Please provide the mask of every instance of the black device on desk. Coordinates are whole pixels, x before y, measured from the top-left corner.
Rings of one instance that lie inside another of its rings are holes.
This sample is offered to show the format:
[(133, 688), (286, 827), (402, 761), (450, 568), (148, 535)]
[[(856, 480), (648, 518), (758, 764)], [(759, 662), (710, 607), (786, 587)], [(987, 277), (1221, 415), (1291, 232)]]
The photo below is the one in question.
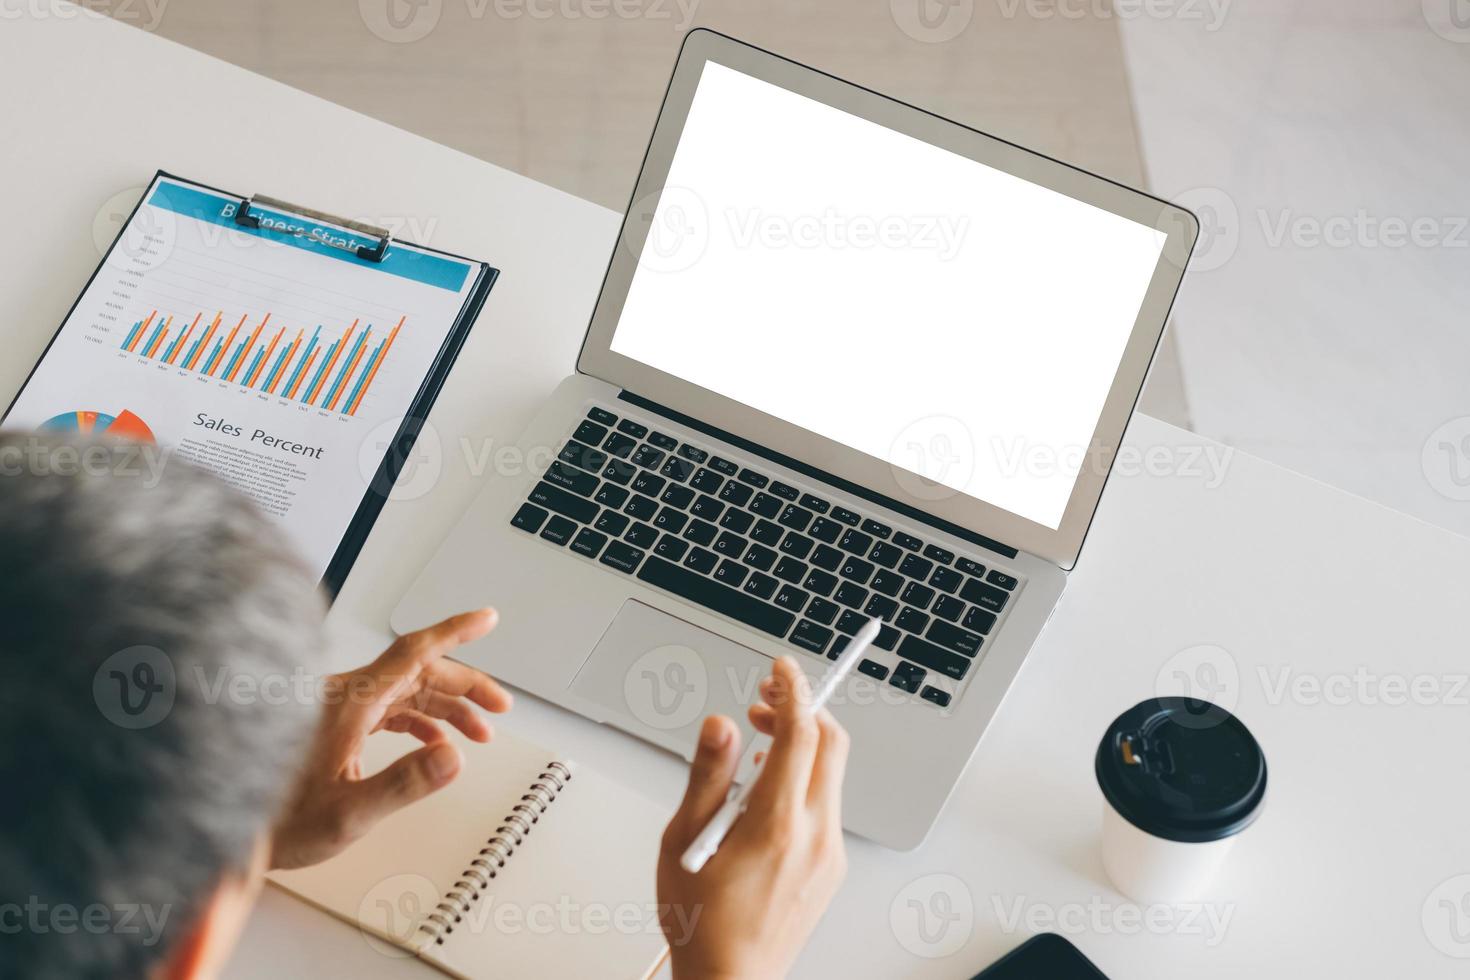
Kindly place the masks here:
[(1031, 938), (976, 976), (973, 980), (1109, 980), (1070, 941), (1055, 933), (1043, 933)]

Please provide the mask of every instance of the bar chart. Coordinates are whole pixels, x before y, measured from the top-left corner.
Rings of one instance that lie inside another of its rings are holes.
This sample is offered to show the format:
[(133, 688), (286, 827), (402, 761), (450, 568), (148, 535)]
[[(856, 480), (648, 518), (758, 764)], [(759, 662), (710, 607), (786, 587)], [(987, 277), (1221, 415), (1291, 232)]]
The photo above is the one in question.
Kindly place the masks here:
[(320, 323), (309, 330), (272, 323), (271, 311), (256, 318), (246, 312), (236, 320), (219, 310), (211, 319), (203, 310), (176, 323), (174, 316), (155, 310), (133, 324), (120, 345), (121, 350), (180, 369), (327, 411), (353, 417), (389, 354), (407, 316), (401, 317), (387, 333), (358, 319), (328, 343)]

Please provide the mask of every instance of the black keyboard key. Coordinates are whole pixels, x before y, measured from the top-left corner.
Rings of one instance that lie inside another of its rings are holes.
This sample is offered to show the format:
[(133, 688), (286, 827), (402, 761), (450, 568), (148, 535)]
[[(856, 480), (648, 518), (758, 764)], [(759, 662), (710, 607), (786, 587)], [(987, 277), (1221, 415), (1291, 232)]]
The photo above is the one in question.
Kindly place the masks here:
[(841, 565), (845, 558), (843, 553), (826, 545), (820, 545), (816, 549), (811, 558), (812, 563), (818, 567), (830, 571), (836, 571)]
[(594, 498), (596, 502), (610, 508), (619, 508), (625, 503), (629, 495), (629, 491), (627, 489), (606, 483), (605, 482)]
[(654, 552), (671, 561), (679, 561), (687, 550), (689, 546), (687, 542), (666, 533), (659, 541)]
[(837, 520), (850, 526), (856, 526), (860, 523), (860, 519), (859, 515), (841, 506), (834, 506), (831, 512), (831, 516)]
[(810, 597), (809, 593), (789, 584), (780, 586), (774, 600), (777, 605), (794, 612), (801, 612)]
[(607, 535), (601, 535), (588, 527), (582, 527), (581, 531), (572, 540), (572, 550), (591, 558), (597, 557), (597, 552), (603, 550), (603, 545), (607, 545)]
[(854, 635), (868, 621), (867, 617), (858, 612), (850, 610), (843, 610), (836, 626), (839, 631), (848, 635)]
[(682, 483), (690, 477), (695, 470), (695, 464), (676, 457), (670, 457), (660, 470), (661, 474), (671, 479)]
[(924, 556), (942, 565), (949, 565), (954, 559), (954, 553), (932, 544), (925, 547), (924, 552)]
[(899, 567), (899, 572), (907, 577), (921, 581), (926, 580), (933, 566), (933, 562), (915, 555), (907, 555)]
[(720, 521), (720, 526), (732, 531), (737, 534), (744, 534), (750, 527), (754, 521), (754, 517), (748, 512), (731, 507)]
[(875, 569), (872, 564), (857, 558), (849, 557), (844, 562), (840, 571), (842, 576), (861, 585), (866, 584)]
[(745, 592), (763, 599), (770, 599), (780, 584), (778, 580), (760, 572), (752, 572), (742, 588)]
[(700, 468), (691, 479), (690, 486), (703, 493), (710, 494), (715, 494), (724, 482), (724, 478), (708, 468)]
[(640, 471), (632, 484), (632, 490), (650, 497), (656, 497), (666, 485), (665, 479), (650, 472)]
[(932, 686), (926, 686), (921, 693), (921, 698), (940, 707), (946, 707), (950, 703), (951, 697), (950, 693), (941, 690)]
[(645, 437), (648, 431), (645, 426), (631, 419), (625, 419), (617, 425), (618, 431), (626, 434), (636, 439), (641, 439)]
[(779, 544), (779, 550), (796, 558), (803, 559), (810, 553), (814, 545), (812, 540), (794, 531), (789, 531)]
[(652, 546), (659, 536), (659, 532), (649, 525), (641, 523), (634, 523), (624, 535), (624, 539), (638, 548), (646, 549)]
[(911, 606), (905, 606), (900, 613), (895, 624), (899, 629), (918, 634), (922, 634), (930, 619), (929, 615)]
[(534, 534), (541, 526), (548, 515), (547, 511), (530, 503), (526, 503), (521, 505), (511, 522), (513, 526)]
[(1003, 608), (1010, 594), (994, 586), (981, 582), (976, 579), (968, 579), (960, 594), (963, 599), (990, 611), (999, 613)]
[(895, 600), (877, 594), (871, 596), (863, 611), (870, 617), (888, 621), (895, 615), (898, 609), (898, 604)]
[(909, 693), (917, 692), (927, 672), (916, 664), (904, 662), (897, 665), (889, 682), (893, 686)]
[(969, 658), (949, 651), (913, 635), (904, 635), (896, 653), (903, 658), (956, 680), (963, 679), (972, 662)]
[(892, 528), (873, 519), (866, 519), (861, 526), (863, 531), (881, 539), (886, 539), (892, 534)]
[(790, 638), (792, 644), (817, 654), (822, 654), (833, 635), (831, 630), (808, 620), (802, 619), (797, 624)]
[(683, 537), (699, 545), (708, 545), (716, 538), (717, 530), (714, 525), (695, 519), (684, 531)]
[(825, 514), (831, 508), (828, 502), (808, 493), (803, 493), (800, 498), (800, 503), (805, 507), (813, 511), (818, 514)]
[(638, 520), (649, 520), (658, 512), (658, 505), (655, 501), (647, 497), (635, 493), (623, 509), (628, 514)]
[(842, 526), (824, 517), (818, 517), (807, 530), (812, 537), (827, 544), (832, 544), (836, 542), (842, 533)]
[(891, 626), (884, 625), (880, 627), (878, 636), (874, 639), (874, 646), (887, 651), (893, 651), (901, 635), (898, 630)]
[(620, 485), (626, 485), (638, 470), (629, 463), (620, 461), (609, 462), (602, 474), (603, 478)]
[(885, 568), (891, 569), (897, 566), (904, 555), (900, 548), (888, 543), (880, 542), (874, 544), (868, 555), (868, 559)]
[(573, 434), (573, 438), (584, 444), (597, 445), (608, 433), (607, 427), (590, 420), (583, 420)]
[(961, 557), (956, 560), (956, 566), (959, 570), (972, 577), (980, 577), (984, 575), (985, 571), (985, 566), (970, 559)]
[(788, 501), (797, 501), (800, 496), (800, 491), (796, 488), (776, 480), (769, 486), (769, 492), (774, 495)]
[(763, 488), (767, 486), (769, 478), (761, 474), (749, 469), (742, 469), (739, 474), (739, 480), (756, 488)]
[(677, 534), (685, 525), (689, 519), (687, 514), (666, 506), (661, 509), (653, 522), (655, 526), (666, 533)]
[(729, 480), (718, 494), (720, 499), (733, 506), (743, 506), (751, 497), (753, 492), (749, 486)]
[(705, 451), (691, 445), (685, 444), (678, 449), (678, 455), (696, 464), (701, 464), (705, 462), (709, 454)]
[(935, 591), (931, 588), (916, 582), (911, 582), (903, 593), (903, 601), (920, 609), (927, 608), (935, 595)]
[(596, 503), (570, 493), (563, 489), (541, 481), (531, 492), (529, 500), (533, 503), (583, 524), (591, 522), (596, 516), (599, 509)]
[(991, 584), (998, 586), (1008, 591), (1013, 590), (1018, 583), (1017, 579), (998, 570), (992, 569), (986, 577), (986, 581)]
[(539, 536), (558, 545), (564, 545), (577, 530), (577, 525), (572, 521), (560, 516), (552, 516)]
[(779, 542), (784, 533), (780, 526), (768, 520), (759, 520), (750, 533), (753, 538), (762, 544), (774, 546)]
[(607, 454), (575, 440), (570, 440), (557, 456), (561, 461), (592, 474), (598, 473), (608, 462)]
[(602, 447), (609, 455), (621, 459), (627, 459), (638, 445), (637, 440), (621, 434), (615, 433), (607, 438)]
[(931, 611), (937, 617), (952, 622), (959, 619), (965, 608), (965, 602), (950, 596), (941, 595), (936, 601)]
[(611, 412), (599, 407), (594, 407), (588, 410), (588, 417), (596, 422), (605, 426), (612, 426), (617, 420), (617, 416)]
[(643, 551), (619, 542), (611, 542), (600, 559), (601, 563), (626, 573), (632, 573), (644, 556)]
[(838, 589), (834, 597), (839, 602), (854, 609), (860, 609), (868, 597), (868, 590), (851, 582), (844, 582)]
[(695, 497), (695, 491), (688, 487), (675, 484), (667, 487), (659, 499), (663, 502), (682, 510), (687, 508)]
[(887, 596), (897, 596), (905, 581), (901, 576), (893, 572), (881, 569), (872, 579), (869, 584), (872, 589)]
[(887, 676), (890, 670), (886, 666), (871, 660), (865, 659), (859, 663), (857, 670), (882, 682)]
[(598, 476), (575, 469), (559, 460), (552, 463), (545, 475), (546, 481), (569, 490), (583, 497), (588, 497), (595, 491), (599, 483)]
[(752, 628), (779, 637), (785, 636), (795, 619), (794, 615), (753, 597), (698, 575), (655, 556), (650, 556), (643, 564), (638, 573), (639, 579), (727, 616)]
[(854, 555), (866, 555), (873, 541), (870, 536), (854, 530), (849, 530), (843, 536), (840, 543), (842, 549)]
[(965, 615), (963, 621), (965, 628), (981, 634), (987, 634), (998, 619), (994, 613), (973, 606)]
[(661, 449), (667, 451), (672, 451), (678, 446), (678, 439), (656, 431), (647, 437), (648, 442)]
[(665, 460), (665, 453), (645, 443), (639, 447), (632, 457), (632, 462), (646, 469), (655, 469)]
[(832, 660), (836, 660), (846, 648), (851, 638), (850, 636), (838, 634), (836, 639), (827, 655), (828, 659)]
[(724, 505), (714, 498), (706, 494), (701, 494), (692, 505), (691, 511), (694, 515), (707, 521), (716, 521), (724, 509)]
[(769, 571), (778, 557), (776, 551), (759, 544), (751, 544), (747, 550), (743, 560), (749, 565), (762, 571)]
[(610, 510), (604, 510), (598, 518), (595, 525), (596, 529), (614, 537), (620, 536), (629, 524), (630, 519), (626, 516)]
[(781, 500), (766, 493), (756, 493), (747, 508), (757, 515), (764, 518), (774, 518), (780, 514), (782, 509)]
[(708, 461), (708, 465), (712, 468), (727, 476), (735, 476), (739, 470), (738, 465), (733, 462), (717, 456), (715, 456)]
[(840, 611), (840, 607), (828, 600), (820, 597), (814, 597), (807, 608), (805, 616), (824, 625), (831, 625)]
[(822, 596), (829, 596), (836, 587), (839, 580), (834, 576), (818, 569), (812, 569), (808, 574), (802, 586)]
[(682, 564), (686, 567), (701, 573), (707, 573), (716, 566), (719, 559), (716, 555), (699, 547), (695, 547), (684, 560)]
[(924, 636), (931, 641), (967, 656), (976, 656), (983, 640), (981, 636), (942, 621), (935, 621)]
[(784, 557), (776, 565), (773, 574), (777, 577), (791, 583), (800, 583), (804, 578), (809, 567), (804, 563), (789, 557)]
[(922, 541), (915, 537), (904, 532), (896, 531), (893, 536), (893, 542), (903, 548), (910, 551), (915, 552), (919, 551), (922, 545)]
[(941, 591), (953, 594), (965, 579), (961, 574), (949, 568), (940, 567), (936, 569), (929, 579), (929, 583)]
[(733, 588), (737, 588), (742, 584), (749, 572), (745, 567), (734, 561), (728, 559), (721, 562), (713, 577), (718, 581)]
[(714, 545), (714, 550), (729, 559), (738, 560), (744, 553), (748, 545), (744, 538), (736, 534), (727, 531), (720, 534)]
[(811, 522), (814, 515), (809, 511), (795, 504), (788, 504), (782, 511), (777, 521), (785, 526), (797, 531), (804, 531)]

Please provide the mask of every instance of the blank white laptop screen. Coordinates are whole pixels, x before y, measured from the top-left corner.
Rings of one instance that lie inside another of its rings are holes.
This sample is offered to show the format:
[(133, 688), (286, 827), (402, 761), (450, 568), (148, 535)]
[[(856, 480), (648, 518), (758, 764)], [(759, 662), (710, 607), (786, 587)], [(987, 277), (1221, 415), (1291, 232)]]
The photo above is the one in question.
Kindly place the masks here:
[(610, 347), (613, 351), (1050, 528), (1057, 529), (1165, 241), (1164, 233), (715, 63), (706, 63)]

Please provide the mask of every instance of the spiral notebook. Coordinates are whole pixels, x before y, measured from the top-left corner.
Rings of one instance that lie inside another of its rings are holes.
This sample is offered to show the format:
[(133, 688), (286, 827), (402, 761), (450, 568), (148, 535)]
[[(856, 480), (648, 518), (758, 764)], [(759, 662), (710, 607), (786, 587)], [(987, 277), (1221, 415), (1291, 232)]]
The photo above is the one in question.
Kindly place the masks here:
[[(574, 976), (640, 978), (656, 971), (667, 952), (656, 905), (655, 872), (661, 834), (670, 813), (633, 792), (528, 741), (499, 733), (488, 746), (459, 739), (466, 765), (452, 785), (387, 818), (340, 855), (316, 867), (270, 874), (273, 883), (361, 929), (366, 939), (387, 955), (416, 956), (453, 977)], [(406, 736), (380, 732), (368, 740), (362, 771), (373, 773), (420, 744)]]

